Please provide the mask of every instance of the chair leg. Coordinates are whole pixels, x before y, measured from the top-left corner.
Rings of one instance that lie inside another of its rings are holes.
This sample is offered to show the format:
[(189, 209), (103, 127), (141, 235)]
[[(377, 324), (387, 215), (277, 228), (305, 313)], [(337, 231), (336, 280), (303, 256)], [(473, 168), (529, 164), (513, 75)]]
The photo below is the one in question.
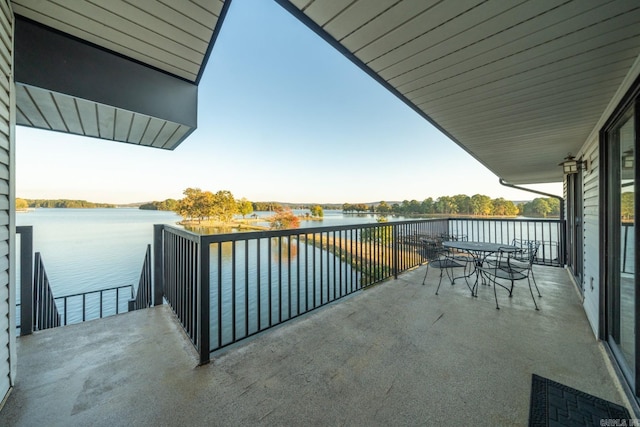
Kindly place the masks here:
[(453, 270), (450, 271), (450, 269), (446, 269), (446, 272), (447, 276), (451, 283), (451, 285), (454, 285), (455, 283), (455, 279), (453, 274)]
[(437, 289), (435, 294), (438, 295), (439, 289), (442, 281), (443, 273), (442, 268), (440, 271), (440, 278)]
[(532, 291), (531, 284), (531, 280), (528, 278), (530, 292), (533, 300), (534, 302), (535, 308), (538, 312), (539, 309), (535, 300), (535, 298)]
[(422, 285), (424, 286), (425, 284), (426, 279), (429, 269), (429, 264), (427, 264), (425, 275), (423, 279)]
[[(474, 295), (474, 294), (473, 290), (470, 285), (468, 280), (468, 276), (466, 274), (466, 264), (463, 269), (463, 274), (465, 274), (465, 275), (461, 277), (465, 279), (466, 284), (472, 295), (473, 297)], [(452, 286), (454, 283), (454, 276), (453, 269), (450, 274), (448, 270), (447, 269), (447, 273), (451, 281)]]
[(531, 269), (531, 278), (533, 279), (534, 285), (537, 291), (538, 295), (538, 297), (542, 297), (538, 288), (537, 285), (533, 271), (533, 269)]
[(496, 287), (497, 285), (495, 280), (493, 280), (494, 295), (496, 303), (496, 309), (500, 309), (498, 304), (497, 295)]
[(471, 296), (474, 296), (474, 292), (473, 289), (469, 283), (468, 279), (465, 275), (465, 281), (467, 286), (471, 293)]

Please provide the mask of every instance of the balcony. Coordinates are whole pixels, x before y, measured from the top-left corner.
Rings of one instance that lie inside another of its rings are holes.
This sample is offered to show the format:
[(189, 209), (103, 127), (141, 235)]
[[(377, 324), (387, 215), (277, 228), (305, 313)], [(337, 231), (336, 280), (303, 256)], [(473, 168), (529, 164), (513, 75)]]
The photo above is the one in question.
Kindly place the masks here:
[(210, 364), (199, 365), (199, 354), (168, 305), (36, 333), (18, 339), (18, 382), (0, 415), (0, 425), (319, 425), (432, 425), (439, 424), (526, 425), (528, 418), (532, 374), (537, 374), (619, 404), (628, 406), (601, 344), (594, 337), (583, 310), (578, 292), (565, 268), (534, 266), (535, 274), (543, 296), (539, 301), (540, 311), (535, 311), (527, 287), (516, 284), (513, 299), (498, 293), (501, 309), (496, 311), (492, 288), (480, 286), (478, 298), (472, 298), (463, 282), (443, 285), (438, 296), (434, 295), (439, 271), (430, 271), (426, 286), (421, 285), (426, 268), (422, 266), (385, 280), (269, 330), (211, 353)]

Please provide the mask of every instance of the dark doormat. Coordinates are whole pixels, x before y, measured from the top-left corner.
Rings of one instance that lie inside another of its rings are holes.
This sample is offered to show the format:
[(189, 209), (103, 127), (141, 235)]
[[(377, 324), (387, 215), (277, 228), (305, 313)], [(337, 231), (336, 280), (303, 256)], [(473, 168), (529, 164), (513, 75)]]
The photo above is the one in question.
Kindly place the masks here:
[(626, 408), (616, 404), (537, 375), (533, 374), (530, 403), (529, 426), (590, 426), (613, 425), (627, 425), (630, 420), (630, 415)]

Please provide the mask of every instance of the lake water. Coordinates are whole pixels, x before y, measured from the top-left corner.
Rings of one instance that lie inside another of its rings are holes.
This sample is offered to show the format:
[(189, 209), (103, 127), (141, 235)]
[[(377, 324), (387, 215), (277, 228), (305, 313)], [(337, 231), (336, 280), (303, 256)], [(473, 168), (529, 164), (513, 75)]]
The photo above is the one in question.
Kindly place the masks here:
[[(55, 296), (59, 296), (131, 284), (137, 286), (147, 244), (153, 244), (153, 224), (169, 224), (175, 226), (181, 217), (172, 212), (123, 209), (37, 209), (16, 214), (16, 225), (33, 225), (34, 239), (34, 252), (40, 252)], [(312, 227), (370, 223), (376, 222), (375, 215), (344, 215), (339, 211), (325, 211), (324, 221), (301, 221), (301, 227)], [(265, 217), (273, 213), (257, 212), (258, 216)]]
[[(168, 224), (176, 226), (181, 217), (172, 212), (140, 210), (133, 208), (105, 209), (45, 209), (41, 208), (26, 212), (16, 213), (16, 225), (33, 225), (34, 239), (34, 252), (40, 252), (55, 296), (58, 296), (131, 284), (137, 286), (147, 244), (153, 244), (153, 224)], [(301, 228), (376, 223), (376, 216), (369, 214), (356, 215), (352, 214), (345, 215), (340, 211), (325, 210), (323, 221), (301, 221)], [(259, 217), (271, 216), (273, 212), (256, 212)], [(305, 210), (293, 211), (298, 214), (305, 214)], [(389, 217), (390, 221), (405, 219)]]
[[(33, 225), (34, 253), (40, 251), (54, 297), (58, 298), (69, 295), (121, 286), (132, 285), (136, 290), (147, 245), (153, 243), (153, 224), (168, 224), (176, 226), (181, 217), (172, 212), (154, 211), (121, 208), (123, 209), (37, 209), (16, 214), (16, 225)], [(375, 215), (343, 215), (341, 211), (326, 211), (323, 221), (301, 221), (301, 228), (369, 223), (377, 222)], [(82, 296), (68, 299), (67, 323), (82, 322)], [(100, 297), (98, 293), (86, 297), (86, 320), (99, 317)], [(115, 313), (116, 292), (111, 290), (103, 298), (105, 314)], [(119, 293), (118, 306), (120, 311), (125, 311), (130, 295), (124, 290)], [(258, 217), (265, 218), (273, 212), (257, 212)], [(57, 300), (58, 309), (63, 313), (63, 300)], [(293, 211), (300, 216), (307, 211)], [(229, 290), (225, 290), (225, 300), (228, 299)], [(225, 258), (225, 266), (231, 262)], [(224, 271), (225, 278), (231, 273)], [(258, 225), (268, 225), (265, 221)], [(17, 239), (18, 249), (21, 242)], [(312, 252), (321, 251), (314, 248)]]
[(49, 278), (54, 296), (59, 296), (131, 284), (137, 285), (143, 262), (146, 248), (153, 240), (153, 224), (175, 224), (181, 218), (172, 212), (146, 211), (135, 209), (37, 209), (24, 213), (16, 213), (16, 225), (33, 225), (34, 244), (34, 252), (40, 252)]
[[(171, 212), (131, 209), (40, 209), (16, 214), (16, 225), (32, 225), (34, 234), (34, 252), (40, 252), (50, 281), (52, 290), (55, 297), (127, 285), (137, 286), (147, 245), (153, 243), (153, 224), (175, 224), (182, 218)], [(301, 228), (376, 223), (376, 216), (368, 214), (358, 215), (345, 215), (340, 211), (326, 211), (322, 221), (301, 221)], [(87, 302), (90, 313), (86, 319), (98, 317), (99, 301), (96, 297)], [(312, 253), (311, 257), (322, 257), (321, 250), (307, 245), (301, 245), (296, 249), (302, 253)], [(82, 314), (76, 310), (68, 315), (69, 324), (82, 320)], [(121, 295), (119, 306), (121, 311), (126, 311), (128, 295)], [(296, 294), (291, 298), (291, 304), (297, 304), (297, 298), (305, 299), (310, 295)], [(221, 274), (228, 283), (231, 272), (226, 266)], [(230, 253), (222, 253), (227, 267), (231, 262)], [(239, 298), (243, 299), (243, 282), (239, 281)], [(230, 302), (230, 291), (225, 288), (225, 304)], [(270, 212), (257, 212), (258, 217), (265, 217), (274, 214)], [(244, 262), (241, 249), (237, 261), (242, 266)], [(250, 304), (255, 304), (255, 295), (249, 295)], [(216, 276), (215, 263), (212, 263), (212, 277)], [(350, 274), (350, 267), (344, 265), (344, 271)], [(288, 274), (286, 270), (283, 275), (286, 283)], [(390, 217), (390, 221), (405, 219)], [(307, 211), (294, 211), (301, 215)], [(104, 298), (114, 300), (115, 292), (113, 296)], [(292, 276), (298, 273), (294, 267)], [(82, 301), (69, 302), (76, 305)], [(263, 261), (269, 257), (264, 253)], [(266, 268), (260, 275), (266, 275)], [(249, 273), (254, 277), (253, 268)], [(262, 283), (267, 283), (266, 276)]]

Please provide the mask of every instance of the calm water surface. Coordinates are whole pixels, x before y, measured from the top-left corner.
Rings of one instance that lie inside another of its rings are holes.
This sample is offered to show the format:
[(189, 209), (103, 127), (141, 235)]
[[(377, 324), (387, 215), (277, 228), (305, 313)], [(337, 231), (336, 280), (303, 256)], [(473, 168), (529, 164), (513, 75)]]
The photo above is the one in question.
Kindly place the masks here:
[[(153, 224), (166, 224), (175, 225), (182, 218), (172, 212), (138, 210), (134, 208), (108, 209), (41, 209), (16, 214), (16, 225), (32, 225), (34, 232), (34, 252), (40, 252), (55, 296), (60, 296), (130, 284), (137, 285), (147, 245), (153, 242)], [(324, 221), (301, 221), (301, 227), (314, 227), (369, 223), (375, 223), (375, 215), (344, 215), (339, 211), (325, 211)], [(274, 214), (269, 212), (258, 212), (257, 216), (264, 217)]]
[[(176, 213), (123, 208), (119, 209), (37, 209), (29, 212), (16, 214), (16, 225), (32, 225), (34, 233), (34, 251), (41, 253), (50, 282), (55, 297), (132, 284), (136, 290), (147, 245), (153, 242), (153, 224), (167, 224), (176, 226), (180, 218)], [(345, 215), (340, 211), (326, 211), (322, 221), (301, 221), (301, 228), (376, 223), (376, 215)], [(296, 288), (291, 293), (285, 288), (282, 308), (279, 295), (273, 307), (274, 311), (287, 310), (289, 305), (296, 306), (314, 295), (307, 291)], [(295, 250), (318, 260), (324, 256), (328, 263), (334, 256), (312, 246), (296, 244)], [(225, 283), (231, 283), (231, 249), (223, 245), (223, 270), (221, 275)], [(284, 264), (282, 272), (272, 271), (272, 283), (278, 284), (278, 275), (283, 276), (283, 282), (288, 283), (288, 276), (297, 277), (297, 266)], [(250, 329), (255, 329), (260, 321), (255, 317), (254, 308), (258, 304), (256, 292), (252, 290), (248, 296), (252, 319)], [(98, 317), (99, 301), (97, 297), (88, 302), (89, 319)], [(235, 297), (244, 301), (244, 277), (239, 277), (236, 282)], [(223, 292), (223, 306), (231, 306), (233, 293), (230, 286), (225, 285)], [(244, 265), (244, 247), (239, 247), (236, 263), (241, 272)], [(255, 281), (257, 260), (250, 258), (249, 280)], [(69, 324), (82, 320), (81, 311), (69, 312)], [(265, 265), (261, 272), (261, 289), (268, 283), (267, 269)], [(351, 268), (338, 260), (337, 265), (344, 274), (352, 275)], [(119, 304), (121, 311), (126, 311), (128, 295), (122, 295)], [(212, 284), (217, 280), (216, 262), (212, 262)], [(243, 328), (243, 316), (240, 312), (236, 327)], [(258, 217), (263, 218), (274, 214), (270, 212), (257, 212)], [(225, 308), (224, 320), (228, 323), (230, 310)], [(263, 264), (270, 258), (266, 252), (262, 256)], [(212, 298), (216, 297), (217, 289), (212, 288)], [(262, 250), (266, 251), (269, 244), (264, 242)], [(267, 296), (267, 290), (263, 289), (262, 300)], [(255, 250), (250, 250), (251, 257), (255, 257)], [(269, 306), (266, 301), (261, 301), (263, 307)], [(390, 221), (405, 219), (389, 217)], [(274, 295), (281, 291), (273, 288)], [(303, 215), (306, 211), (294, 211)], [(317, 275), (317, 282), (323, 280)], [(225, 336), (230, 332), (225, 328)], [(262, 316), (267, 315), (264, 309)]]
[(16, 225), (33, 225), (34, 252), (40, 252), (55, 296), (59, 296), (118, 286), (133, 284), (137, 286), (147, 245), (153, 242), (153, 224), (175, 224), (181, 218), (172, 212), (150, 211), (135, 209), (37, 209), (24, 213), (16, 213)]

